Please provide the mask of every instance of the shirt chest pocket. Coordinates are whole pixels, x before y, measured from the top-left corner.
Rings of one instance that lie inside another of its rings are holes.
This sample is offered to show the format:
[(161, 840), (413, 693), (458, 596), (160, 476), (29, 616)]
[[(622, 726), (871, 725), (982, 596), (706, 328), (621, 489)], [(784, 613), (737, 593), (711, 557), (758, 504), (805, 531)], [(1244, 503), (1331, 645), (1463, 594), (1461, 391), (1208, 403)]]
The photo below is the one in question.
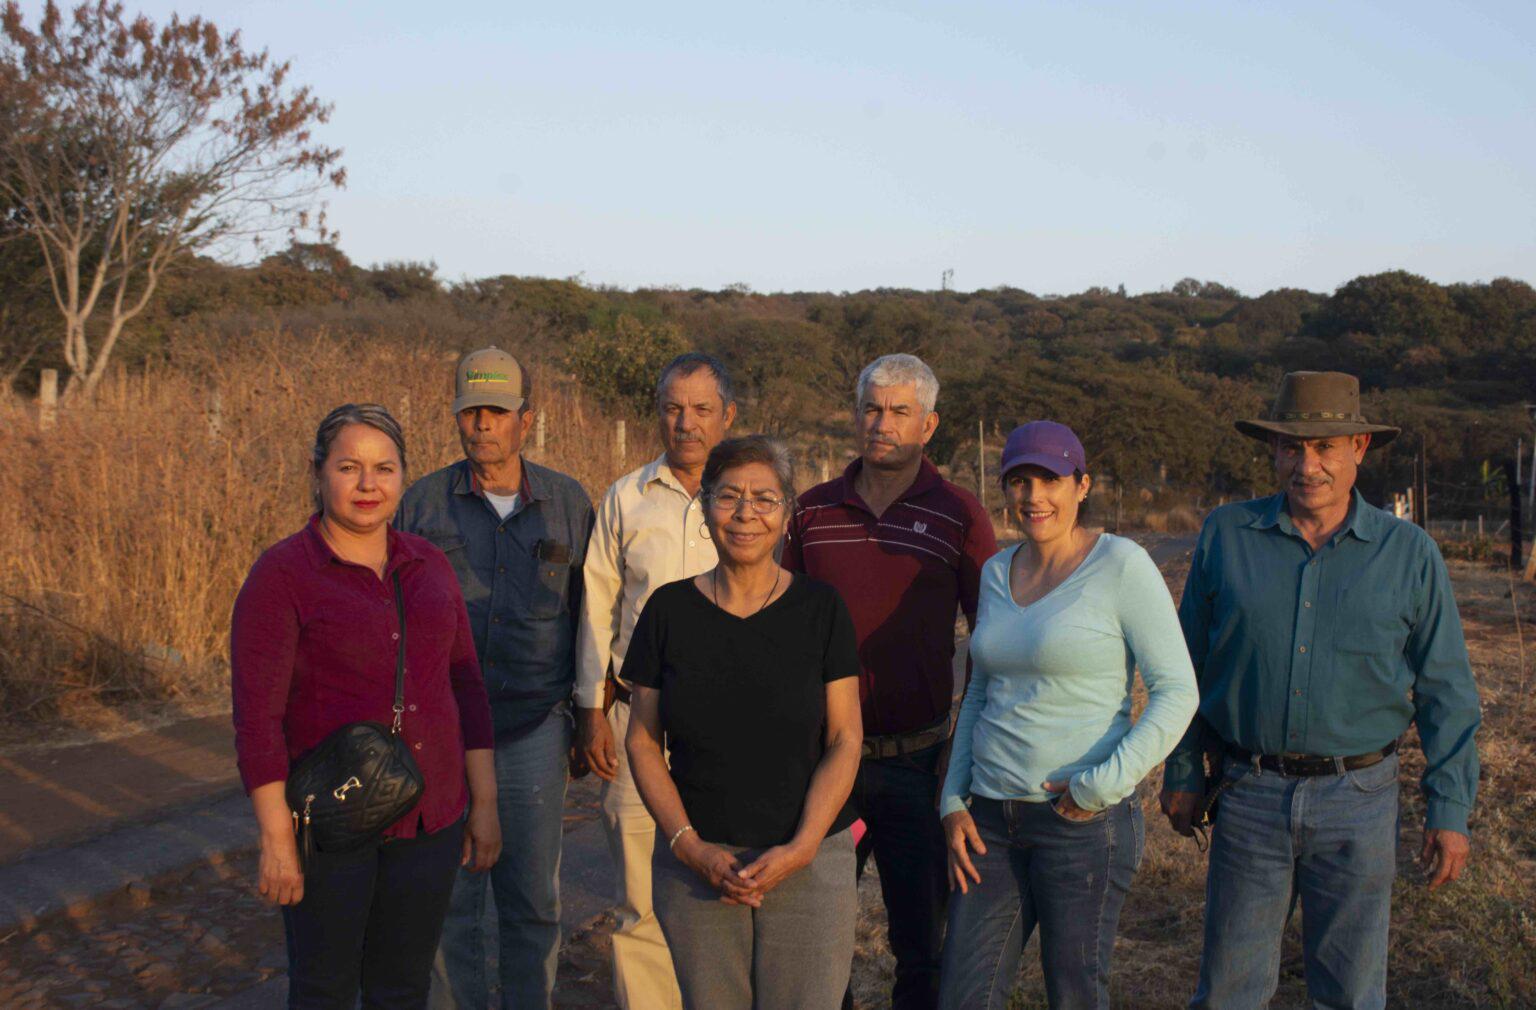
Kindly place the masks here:
[(452, 533), (428, 533), (422, 534), (444, 554), (453, 569), (466, 603), (473, 604), (489, 598), (490, 590), (483, 573), (477, 572), (472, 564), (466, 538)]
[(1339, 594), (1334, 615), (1334, 646), (1341, 652), (1357, 655), (1375, 655), (1385, 659), (1402, 655), (1410, 632), (1410, 623), (1402, 597), (1389, 589), (1371, 593), (1362, 587)]
[(571, 578), (572, 565), (569, 546), (548, 541), (541, 541), (535, 546), (531, 560), (533, 565), (527, 585), (530, 616), (539, 619), (552, 619), (558, 617), (566, 606)]

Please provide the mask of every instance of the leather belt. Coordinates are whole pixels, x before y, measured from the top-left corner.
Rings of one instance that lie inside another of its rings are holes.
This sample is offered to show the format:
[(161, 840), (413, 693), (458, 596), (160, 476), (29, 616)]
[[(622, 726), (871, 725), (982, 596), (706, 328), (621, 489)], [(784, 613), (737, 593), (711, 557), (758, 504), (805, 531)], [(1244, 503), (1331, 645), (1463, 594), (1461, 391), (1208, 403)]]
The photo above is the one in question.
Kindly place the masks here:
[(629, 687), (621, 682), (610, 673), (604, 682), (603, 706), (603, 712), (607, 713), (612, 707), (615, 702), (621, 702), (627, 706), (631, 704), (632, 693)]
[(862, 755), (864, 759), (885, 759), (899, 757), (943, 743), (949, 737), (949, 724), (947, 719), (930, 727), (905, 733), (871, 736), (864, 736)]
[(1347, 771), (1365, 768), (1379, 763), (1397, 750), (1398, 742), (1395, 740), (1378, 750), (1363, 754), (1344, 757), (1334, 757), (1289, 753), (1278, 755), (1257, 755), (1232, 745), (1226, 745), (1226, 752), (1230, 759), (1243, 763), (1256, 764), (1261, 769), (1292, 777), (1310, 777), (1342, 774)]

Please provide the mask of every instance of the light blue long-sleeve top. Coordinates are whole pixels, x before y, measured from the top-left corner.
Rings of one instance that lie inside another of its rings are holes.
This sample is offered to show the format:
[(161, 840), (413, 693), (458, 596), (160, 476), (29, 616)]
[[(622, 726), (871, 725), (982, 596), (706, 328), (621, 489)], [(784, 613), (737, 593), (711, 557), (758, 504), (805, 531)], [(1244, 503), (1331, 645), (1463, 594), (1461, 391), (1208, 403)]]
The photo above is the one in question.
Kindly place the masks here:
[[(1047, 801), (1046, 781), (1067, 780), (1075, 802), (1086, 811), (1104, 810), (1133, 793), (1139, 781), (1171, 752), (1191, 722), (1199, 703), (1195, 675), (1171, 597), (1157, 568), (1145, 550), (1131, 540), (1103, 533), (1078, 568), (1050, 593), (1025, 607), (1013, 600), (1008, 572), (1018, 547), (1004, 549), (987, 561), (982, 574), (977, 626), (971, 639), (972, 677), (959, 713), (941, 803), (941, 816), (964, 808), (971, 794), (1002, 800)], [(1149, 693), (1149, 703), (1134, 725), (1131, 719), (1133, 679), (1138, 666)]]

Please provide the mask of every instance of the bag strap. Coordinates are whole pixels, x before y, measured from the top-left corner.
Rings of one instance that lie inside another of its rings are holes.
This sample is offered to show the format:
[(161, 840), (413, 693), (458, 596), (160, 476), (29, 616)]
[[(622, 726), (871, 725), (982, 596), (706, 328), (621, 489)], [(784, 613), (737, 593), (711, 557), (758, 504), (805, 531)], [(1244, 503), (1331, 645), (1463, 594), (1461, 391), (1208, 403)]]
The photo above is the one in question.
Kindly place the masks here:
[(398, 570), (393, 574), (393, 586), (399, 629), (393, 710), (392, 734), (397, 736), (401, 733), (404, 708), (405, 654), (406, 648), (406, 621), (400, 577)]

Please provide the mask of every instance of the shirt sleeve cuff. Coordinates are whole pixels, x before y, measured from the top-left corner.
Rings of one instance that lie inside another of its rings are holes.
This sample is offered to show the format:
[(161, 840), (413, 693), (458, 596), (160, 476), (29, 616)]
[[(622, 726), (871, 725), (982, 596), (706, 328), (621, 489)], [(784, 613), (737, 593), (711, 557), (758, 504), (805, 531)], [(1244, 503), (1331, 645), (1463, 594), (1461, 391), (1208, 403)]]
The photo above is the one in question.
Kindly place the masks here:
[(969, 810), (963, 796), (946, 794), (941, 800), (940, 809), (941, 819), (950, 814), (960, 811)]
[(276, 781), (286, 780), (289, 770), (289, 766), (286, 754), (274, 753), (244, 758), (238, 762), (244, 789), (248, 795), (260, 787)]
[(573, 693), (574, 703), (577, 708), (590, 709), (600, 708), (602, 704), (602, 682), (591, 684), (578, 681)]
[(1426, 829), (1435, 830), (1448, 830), (1469, 836), (1468, 820), (1470, 813), (1470, 806), (1453, 800), (1430, 798), (1427, 804)]
[(1092, 812), (1102, 811), (1112, 804), (1104, 802), (1098, 795), (1083, 782), (1084, 773), (1080, 772), (1069, 779), (1068, 784), (1068, 792), (1077, 806), (1081, 809)]

